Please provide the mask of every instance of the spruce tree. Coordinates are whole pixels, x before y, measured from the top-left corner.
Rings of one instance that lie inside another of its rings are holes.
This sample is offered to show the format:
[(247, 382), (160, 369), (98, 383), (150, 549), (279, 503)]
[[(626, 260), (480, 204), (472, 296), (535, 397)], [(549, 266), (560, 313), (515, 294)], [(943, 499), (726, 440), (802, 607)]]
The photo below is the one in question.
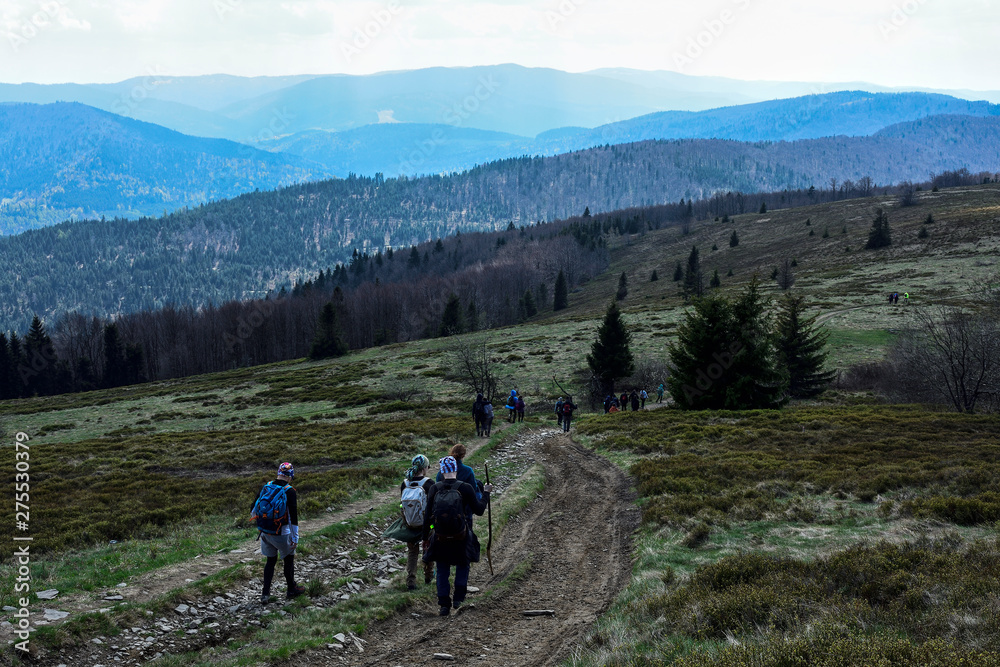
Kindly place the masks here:
[(702, 295), (704, 289), (702, 272), (700, 265), (699, 252), (696, 246), (693, 246), (687, 262), (687, 267), (684, 272), (683, 281), (683, 290), (685, 297), (689, 299), (693, 297)]
[(616, 294), (616, 300), (620, 301), (625, 299), (627, 295), (628, 291), (627, 280), (627, 274), (623, 271), (620, 277)]
[(597, 331), (597, 338), (592, 345), (591, 352), (587, 356), (588, 366), (601, 383), (603, 393), (614, 393), (616, 380), (631, 375), (634, 370), (634, 358), (630, 350), (631, 334), (623, 322), (617, 302), (612, 301), (607, 310), (603, 321)]
[(710, 288), (717, 288), (721, 286), (721, 280), (718, 273), (718, 269), (715, 269), (712, 277), (709, 284)]
[(347, 344), (343, 341), (339, 324), (337, 310), (332, 301), (325, 304), (319, 316), (316, 333), (309, 352), (309, 358), (315, 360), (326, 358), (343, 356), (348, 350)]
[(564, 272), (560, 269), (555, 283), (553, 303), (553, 311), (559, 311), (568, 307), (568, 287)]
[(527, 289), (523, 295), (523, 299), (526, 317), (530, 318), (537, 314), (538, 311), (534, 297), (531, 290)]
[(763, 214), (767, 213), (767, 209), (766, 202), (762, 201), (761, 206), (759, 210), (759, 214)]
[(735, 247), (739, 245), (739, 239), (736, 230), (733, 230), (730, 237), (729, 242), (729, 247)]
[(18, 397), (15, 391), (16, 368), (11, 362), (10, 352), (7, 337), (4, 332), (0, 332), (0, 400), (4, 400)]
[(119, 337), (118, 329), (116, 323), (109, 323), (104, 326), (104, 355), (105, 359), (104, 372), (102, 378), (102, 386), (106, 388), (122, 386), (126, 382), (127, 372), (124, 349)]
[(684, 272), (683, 267), (680, 261), (678, 261), (674, 273), (673, 278), (674, 282), (678, 282), (682, 280), (684, 276)]
[(439, 336), (444, 337), (463, 333), (465, 329), (465, 324), (459, 297), (452, 292), (449, 296), (442, 314), (442, 318), (439, 330)]
[(778, 354), (781, 363), (787, 371), (789, 382), (789, 395), (796, 398), (807, 398), (821, 393), (832, 380), (835, 375), (835, 371), (823, 371), (827, 355), (824, 349), (829, 333), (816, 328), (815, 322), (818, 314), (810, 317), (805, 316), (804, 297), (786, 294), (780, 302), (775, 324)]
[(780, 407), (786, 400), (787, 379), (779, 367), (774, 342), (774, 338), (759, 290), (759, 281), (755, 277), (742, 295), (734, 301), (714, 293), (694, 301), (692, 310), (687, 312), (678, 330), (677, 340), (668, 347), (668, 354), (674, 370), (668, 381), (670, 393), (679, 406), (686, 409), (747, 409)]
[(891, 236), (888, 217), (887, 213), (880, 207), (876, 212), (865, 248), (868, 249), (877, 249), (891, 245)]
[(466, 314), (466, 319), (469, 331), (478, 331), (479, 327), (479, 316), (474, 297), (469, 303)]
[(651, 274), (650, 278), (650, 282), (654, 282), (658, 281), (658, 278), (657, 271), (654, 269)]
[(412, 268), (419, 268), (421, 259), (419, 252), (416, 246), (411, 246), (411, 250), (408, 261), (408, 265)]
[(40, 319), (36, 313), (33, 317), (28, 334), (24, 337), (25, 356), (27, 362), (23, 379), (25, 384), (26, 395), (31, 396), (36, 395), (41, 396), (55, 394), (56, 358), (51, 339), (48, 335)]

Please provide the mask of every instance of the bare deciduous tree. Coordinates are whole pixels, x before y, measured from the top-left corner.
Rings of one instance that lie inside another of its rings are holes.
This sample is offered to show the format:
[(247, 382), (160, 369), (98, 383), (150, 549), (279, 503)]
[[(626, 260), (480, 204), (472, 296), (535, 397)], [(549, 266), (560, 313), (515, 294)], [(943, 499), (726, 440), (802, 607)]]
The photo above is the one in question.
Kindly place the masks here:
[(988, 312), (978, 312), (940, 308), (935, 311), (917, 313), (918, 325), (901, 337), (890, 354), (890, 363), (896, 377), (889, 390), (897, 399), (948, 403), (960, 412), (991, 411), (1000, 407), (1000, 327), (996, 318)]
[(490, 352), (492, 337), (488, 335), (466, 336), (451, 347), (454, 379), (468, 388), (474, 393), (480, 393), (491, 402), (500, 395), (500, 387), (508, 384), (500, 359), (492, 356)]

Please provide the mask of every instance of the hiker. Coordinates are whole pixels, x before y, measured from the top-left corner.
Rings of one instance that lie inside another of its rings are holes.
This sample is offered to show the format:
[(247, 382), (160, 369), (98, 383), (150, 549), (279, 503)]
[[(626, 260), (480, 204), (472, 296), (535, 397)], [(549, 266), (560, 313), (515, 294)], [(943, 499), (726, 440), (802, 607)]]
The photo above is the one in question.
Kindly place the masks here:
[[(454, 444), (448, 454), (457, 461), (457, 479), (461, 482), (468, 483), (473, 489), (477, 498), (481, 499), (481, 483), (477, 481), (474, 472), (471, 467), (462, 463), (467, 454), (467, 448), (461, 444)], [(445, 479), (442, 472), (438, 472), (435, 482), (440, 482)], [(470, 511), (467, 516), (468, 524), (469, 528), (472, 529), (472, 514)]]
[(563, 417), (562, 410), (564, 402), (563, 397), (560, 396), (556, 402), (554, 408), (555, 413), (557, 417), (557, 422), (560, 429), (562, 426)]
[[(611, 396), (607, 395), (604, 400), (603, 405), (605, 414), (609, 413), (611, 408), (613, 404)], [(561, 417), (560, 419), (560, 426), (561, 424)], [(557, 410), (558, 412), (558, 407)]]
[(263, 586), (260, 602), (266, 605), (270, 600), (270, 591), (277, 560), (281, 558), (283, 562), (283, 572), (287, 587), (286, 598), (291, 599), (306, 593), (305, 588), (295, 583), (294, 572), (294, 553), (299, 540), (299, 531), (297, 511), (297, 493), (290, 483), (295, 475), (292, 463), (284, 462), (279, 465), (275, 480), (264, 485), (251, 508), (251, 520), (255, 521), (259, 532), (258, 537), (261, 543), (261, 552), (265, 559)]
[(624, 412), (628, 410), (629, 397), (627, 393), (623, 392), (620, 397), (619, 404), (620, 409)]
[[(490, 483), (483, 487), (482, 498), (478, 497), (474, 487), (458, 479), (459, 464), (453, 456), (446, 456), (440, 460), (440, 475), (443, 479), (435, 483), (428, 492), (427, 511), (430, 521), (426, 521), (423, 533), (424, 562), (433, 561), (437, 563), (437, 590), (440, 616), (447, 616), (453, 606), (457, 610), (464, 601), (467, 594), (467, 585), (471, 563), (479, 560), (479, 543), (465, 519), (473, 513), (481, 516), (485, 511), (493, 487)], [(452, 565), (455, 567), (454, 597), (452, 599), (449, 579)]]
[(472, 410), (476, 428), (476, 435), (481, 437), (483, 429), (483, 411), (484, 399), (482, 393), (478, 393), (476, 400), (473, 405)]
[(490, 436), (494, 415), (492, 404), (489, 399), (485, 399), (483, 407), (483, 434), (486, 438)]
[(573, 412), (577, 407), (572, 402), (571, 396), (568, 396), (564, 402), (563, 411), (563, 432), (569, 432), (570, 428)]
[(657, 389), (657, 403), (662, 403), (665, 386), (661, 381)]
[(512, 390), (511, 394), (508, 396), (507, 401), (505, 407), (509, 411), (508, 416), (508, 420), (511, 424), (515, 421), (516, 415), (516, 409), (517, 397), (516, 390)]
[(639, 396), (641, 404), (640, 405), (640, 409), (645, 409), (645, 403), (648, 398), (648, 394), (644, 388), (640, 391)]
[(608, 411), (610, 413), (618, 413), (619, 411), (618, 407), (617, 406), (617, 402), (612, 402)]
[[(425, 475), (430, 462), (426, 456), (419, 454), (411, 460), (411, 467), (407, 470), (404, 481), (400, 484), (401, 504), (404, 521), (407, 527), (414, 531), (411, 539), (404, 540), (407, 544), (407, 572), (406, 585), (408, 590), (416, 590), (416, 576), (424, 526), (427, 515), (427, 493), (433, 481)], [(425, 585), (431, 583), (434, 563), (425, 561), (423, 565)]]
[(517, 422), (523, 422), (524, 418), (525, 408), (525, 403), (522, 396), (518, 396), (515, 403), (517, 418)]
[(638, 395), (635, 389), (633, 389), (630, 395), (631, 408), (633, 412), (638, 411), (640, 406), (640, 400)]

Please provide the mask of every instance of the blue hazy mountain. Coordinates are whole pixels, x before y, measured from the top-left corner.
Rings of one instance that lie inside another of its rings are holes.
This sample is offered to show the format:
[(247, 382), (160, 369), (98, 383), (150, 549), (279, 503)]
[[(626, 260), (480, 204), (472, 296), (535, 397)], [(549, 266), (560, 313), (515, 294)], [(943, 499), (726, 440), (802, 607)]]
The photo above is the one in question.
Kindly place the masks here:
[(269, 189), (331, 175), (326, 169), (297, 156), (268, 153), (226, 140), (191, 137), (162, 127), (126, 118), (77, 103), (58, 103), (46, 105), (0, 103), (0, 233), (9, 234), (74, 218), (152, 215), (260, 189)]

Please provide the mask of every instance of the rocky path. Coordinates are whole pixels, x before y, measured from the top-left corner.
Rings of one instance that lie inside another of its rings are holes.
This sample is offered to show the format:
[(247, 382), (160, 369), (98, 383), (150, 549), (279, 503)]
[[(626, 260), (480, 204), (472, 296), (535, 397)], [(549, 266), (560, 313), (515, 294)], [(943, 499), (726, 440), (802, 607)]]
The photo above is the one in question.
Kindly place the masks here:
[[(302, 665), (412, 665), (439, 664), (435, 654), (449, 654), (457, 664), (503, 665), (507, 667), (554, 665), (565, 659), (593, 623), (626, 584), (631, 573), (631, 536), (640, 519), (628, 478), (611, 463), (577, 445), (563, 433), (549, 433), (530, 444), (530, 456), (545, 468), (546, 486), (543, 495), (505, 529), (504, 537), (493, 545), (494, 577), (484, 561), (475, 566), (469, 583), (491, 594), (485, 599), (471, 595), (463, 612), (440, 618), (434, 601), (411, 610), (410, 614), (380, 623), (363, 636), (364, 643), (336, 656), (336, 660), (319, 652), (296, 660)], [(520, 564), (528, 564), (527, 573), (509, 585), (499, 586)], [(554, 610), (553, 616), (524, 616), (526, 610)]]
[[(374, 626), (363, 636), (331, 635), (327, 648), (296, 656), (296, 662), (307, 665), (415, 665), (435, 661), (434, 653), (447, 653), (460, 663), (501, 662), (506, 665), (549, 665), (563, 659), (627, 581), (630, 573), (631, 533), (639, 521), (626, 476), (610, 463), (573, 443), (566, 435), (551, 429), (527, 431), (497, 449), (494, 458), (508, 462), (508, 473), (494, 478), (501, 500), (505, 489), (535, 462), (545, 467), (546, 490), (522, 515), (509, 523), (501, 539), (495, 539), (492, 554), (496, 576), (491, 577), (485, 559), (485, 519), (478, 519), (477, 532), (483, 536), (484, 560), (473, 568), (470, 585), (482, 589), (479, 595), (471, 595), (461, 613), (439, 618), (431, 587), (421, 588), (421, 602), (406, 612)], [(81, 645), (36, 656), (35, 665), (141, 665), (166, 654), (186, 653), (224, 644), (267, 622), (267, 615), (281, 609), (280, 601), (264, 607), (259, 601), (259, 578), (234, 585), (222, 594), (205, 595), (193, 590), (166, 614), (147, 614), (115, 637), (97, 637)], [(371, 520), (347, 541), (340, 551), (322, 551), (296, 560), (299, 581), (322, 581), (325, 591), (310, 600), (311, 607), (328, 607), (381, 587), (388, 587), (401, 573), (400, 543), (380, 538), (385, 525)], [(217, 554), (145, 575), (140, 580), (110, 593), (126, 593), (129, 600), (151, 599), (183, 585), (187, 580), (244, 560), (258, 565), (255, 543), (236, 553)], [(305, 533), (364, 512), (396, 497), (395, 489), (302, 526)], [(528, 618), (521, 613), (532, 608), (554, 610), (554, 616)], [(85, 608), (110, 602), (80, 598), (65, 601)], [(517, 581), (506, 581), (521, 563), (528, 566)], [(55, 600), (54, 607), (71, 606)]]

